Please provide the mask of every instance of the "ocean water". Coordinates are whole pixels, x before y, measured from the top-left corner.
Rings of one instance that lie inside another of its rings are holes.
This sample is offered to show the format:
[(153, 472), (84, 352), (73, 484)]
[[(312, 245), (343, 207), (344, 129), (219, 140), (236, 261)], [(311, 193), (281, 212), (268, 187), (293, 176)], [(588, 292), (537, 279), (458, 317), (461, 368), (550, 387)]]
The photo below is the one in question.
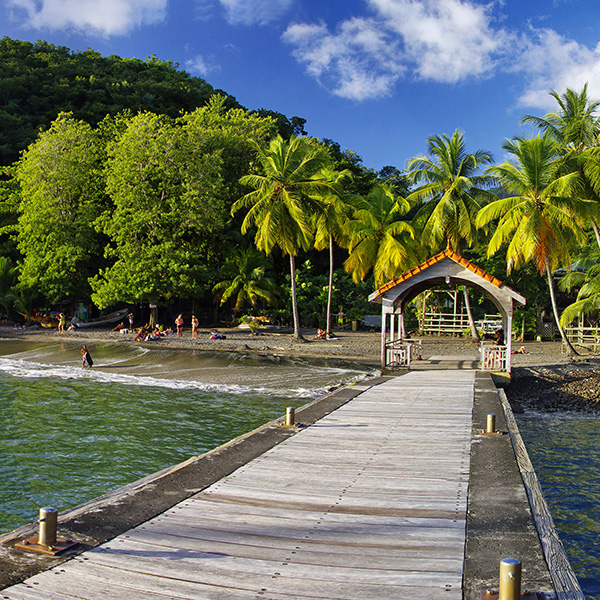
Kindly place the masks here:
[(530, 412), (523, 415), (517, 415), (518, 425), (550, 510), (558, 533), (587, 600), (600, 600), (600, 416), (586, 416), (569, 413), (538, 414)]
[(92, 499), (106, 492), (202, 453), (284, 414), (287, 406), (299, 407), (336, 386), (363, 379), (373, 374), (372, 370), (355, 365), (302, 361), (255, 360), (237, 355), (161, 349), (147, 349), (130, 344), (89, 345), (94, 361), (93, 369), (81, 368), (80, 343), (31, 343), (0, 340), (0, 528), (4, 533), (36, 519), (39, 507), (52, 506), (62, 510)]

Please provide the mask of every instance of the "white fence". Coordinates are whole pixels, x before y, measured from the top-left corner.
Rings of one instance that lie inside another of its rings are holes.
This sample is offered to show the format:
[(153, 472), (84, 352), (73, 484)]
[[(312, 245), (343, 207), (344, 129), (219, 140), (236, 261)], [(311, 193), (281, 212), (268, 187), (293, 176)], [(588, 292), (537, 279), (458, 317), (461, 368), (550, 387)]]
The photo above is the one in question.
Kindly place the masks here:
[(481, 362), (480, 369), (486, 371), (508, 371), (508, 356), (507, 347), (505, 346), (482, 344), (480, 348), (481, 354)]

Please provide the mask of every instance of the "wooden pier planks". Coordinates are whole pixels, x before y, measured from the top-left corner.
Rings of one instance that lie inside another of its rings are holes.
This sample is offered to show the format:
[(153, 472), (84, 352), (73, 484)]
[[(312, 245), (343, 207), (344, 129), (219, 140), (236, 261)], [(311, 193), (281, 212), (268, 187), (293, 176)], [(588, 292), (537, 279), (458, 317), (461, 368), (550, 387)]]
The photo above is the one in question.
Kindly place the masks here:
[(461, 598), (473, 394), (475, 373), (467, 371), (413, 372), (369, 389), (333, 413), (176, 507), (103, 545), (23, 583), (3, 590), (2, 597), (12, 600), (122, 599), (191, 599), (350, 600), (426, 599)]

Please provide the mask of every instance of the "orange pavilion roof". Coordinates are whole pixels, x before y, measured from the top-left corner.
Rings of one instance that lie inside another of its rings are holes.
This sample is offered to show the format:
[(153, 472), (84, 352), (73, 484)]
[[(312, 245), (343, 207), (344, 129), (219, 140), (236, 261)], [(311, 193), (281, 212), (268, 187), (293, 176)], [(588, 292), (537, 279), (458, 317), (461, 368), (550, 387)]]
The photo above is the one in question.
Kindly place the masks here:
[(499, 288), (503, 285), (501, 281), (473, 263), (466, 259), (449, 248), (448, 248), (415, 267), (386, 283), (376, 290), (374, 297), (376, 298), (380, 296), (397, 285), (411, 278), (417, 274), (427, 269), (433, 265), (447, 258), (448, 258), (475, 273), (495, 286)]

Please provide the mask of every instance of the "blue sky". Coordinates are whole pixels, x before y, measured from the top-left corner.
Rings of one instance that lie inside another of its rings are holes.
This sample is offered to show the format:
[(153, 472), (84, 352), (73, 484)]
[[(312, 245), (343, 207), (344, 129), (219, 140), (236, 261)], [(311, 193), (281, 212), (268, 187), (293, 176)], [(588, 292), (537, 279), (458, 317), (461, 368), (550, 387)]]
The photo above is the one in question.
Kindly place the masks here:
[(428, 136), (463, 130), (469, 150), (488, 149), (497, 161), (503, 159), (501, 146), (505, 138), (529, 133), (518, 125), (523, 114), (542, 115), (555, 107), (548, 91), (564, 92), (567, 86), (579, 90), (587, 82), (593, 99), (600, 99), (600, 2), (596, 0), (510, 0), (486, 2), (462, 0), (0, 0), (0, 35), (30, 41), (41, 39), (76, 50), (93, 48), (105, 55), (145, 58), (152, 54), (163, 60), (171, 59), (184, 69), (235, 96), (241, 104), (251, 109), (266, 108), (307, 119), (306, 131), (319, 138), (331, 138), (363, 158), (365, 166), (377, 169), (390, 164), (404, 169), (407, 159), (426, 152)]

